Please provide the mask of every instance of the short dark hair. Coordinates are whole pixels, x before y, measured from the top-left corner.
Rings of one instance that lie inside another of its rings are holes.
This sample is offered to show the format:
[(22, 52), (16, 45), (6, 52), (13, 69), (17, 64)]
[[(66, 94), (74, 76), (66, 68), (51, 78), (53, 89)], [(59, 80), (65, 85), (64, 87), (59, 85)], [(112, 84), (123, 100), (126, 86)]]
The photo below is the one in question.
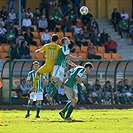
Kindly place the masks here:
[(88, 62), (84, 64), (84, 67), (87, 68), (88, 67), (94, 69), (94, 67), (92, 63), (90, 62)]
[(21, 46), (26, 42), (28, 41), (22, 40), (21, 42)]
[(107, 83), (105, 84), (109, 83), (110, 85), (110, 81), (109, 80), (105, 82)]
[(58, 40), (58, 35), (57, 34), (53, 34), (52, 37), (52, 41), (55, 42)]
[(96, 82), (100, 80), (98, 79), (96, 79)]
[(63, 44), (65, 40), (69, 39), (67, 37), (63, 37), (61, 40), (62, 45)]
[(120, 81), (119, 79), (118, 83), (122, 83), (121, 79)]

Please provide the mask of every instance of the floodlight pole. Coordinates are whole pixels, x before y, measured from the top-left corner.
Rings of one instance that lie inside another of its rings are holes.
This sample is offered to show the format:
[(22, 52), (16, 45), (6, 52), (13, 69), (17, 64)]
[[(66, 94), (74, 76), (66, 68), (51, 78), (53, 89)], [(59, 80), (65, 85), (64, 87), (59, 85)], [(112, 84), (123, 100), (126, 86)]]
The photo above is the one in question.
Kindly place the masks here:
[(18, 20), (19, 24), (18, 22), (19, 26), (18, 26), (21, 30), (21, 0), (18, 0)]

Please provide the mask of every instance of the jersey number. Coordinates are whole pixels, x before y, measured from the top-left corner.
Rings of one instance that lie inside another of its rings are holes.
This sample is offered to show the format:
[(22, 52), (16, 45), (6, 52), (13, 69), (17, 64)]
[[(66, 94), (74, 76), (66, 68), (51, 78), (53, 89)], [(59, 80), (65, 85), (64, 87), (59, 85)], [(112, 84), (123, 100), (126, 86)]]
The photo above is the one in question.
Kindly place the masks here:
[(48, 53), (48, 58), (51, 59), (55, 59), (55, 50), (49, 50)]

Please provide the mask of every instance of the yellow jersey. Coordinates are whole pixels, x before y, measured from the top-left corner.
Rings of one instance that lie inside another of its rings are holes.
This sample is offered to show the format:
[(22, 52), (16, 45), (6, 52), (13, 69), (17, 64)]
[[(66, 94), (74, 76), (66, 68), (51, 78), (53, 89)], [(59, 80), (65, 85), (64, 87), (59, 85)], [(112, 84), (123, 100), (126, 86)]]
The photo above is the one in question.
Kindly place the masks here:
[(53, 42), (46, 44), (41, 48), (40, 47), (40, 52), (43, 52), (41, 53), (45, 52), (46, 53), (45, 58), (46, 56), (46, 62), (44, 62), (48, 65), (54, 65), (56, 60), (57, 59), (60, 48), (61, 48), (60, 45), (57, 44)]

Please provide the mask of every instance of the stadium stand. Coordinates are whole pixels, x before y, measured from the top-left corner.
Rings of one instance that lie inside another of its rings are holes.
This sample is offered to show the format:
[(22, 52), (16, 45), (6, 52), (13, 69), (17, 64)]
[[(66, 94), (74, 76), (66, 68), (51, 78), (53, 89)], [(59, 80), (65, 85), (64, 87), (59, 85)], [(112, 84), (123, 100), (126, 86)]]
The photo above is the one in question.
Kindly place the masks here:
[(88, 50), (88, 46), (82, 46), (81, 49), (82, 52), (86, 52), (87, 54)]
[(79, 55), (77, 56), (81, 56), (83, 60), (89, 59), (87, 57), (87, 53), (81, 52), (77, 54)]
[(7, 52), (8, 52), (10, 46), (9, 45), (5, 45), (4, 47), (4, 51)]
[(112, 58), (110, 53), (103, 53), (103, 59), (111, 60)]
[(112, 53), (112, 59), (119, 60), (123, 59), (121, 58), (119, 53)]
[(4, 46), (0, 46), (0, 53), (3, 53), (4, 52), (3, 47)]
[(74, 48), (75, 48), (77, 52), (81, 52), (81, 50), (79, 46), (74, 46)]
[(32, 46), (31, 44), (30, 48), (30, 52), (35, 52), (36, 49), (37, 51), (37, 46)]
[(35, 56), (36, 59), (44, 59), (44, 54), (42, 53), (36, 53)]
[(105, 47), (101, 46), (98, 46), (97, 51), (100, 52), (105, 53)]
[(96, 55), (102, 56), (101, 57), (102, 60), (103, 58), (103, 53), (97, 52), (96, 51)]

